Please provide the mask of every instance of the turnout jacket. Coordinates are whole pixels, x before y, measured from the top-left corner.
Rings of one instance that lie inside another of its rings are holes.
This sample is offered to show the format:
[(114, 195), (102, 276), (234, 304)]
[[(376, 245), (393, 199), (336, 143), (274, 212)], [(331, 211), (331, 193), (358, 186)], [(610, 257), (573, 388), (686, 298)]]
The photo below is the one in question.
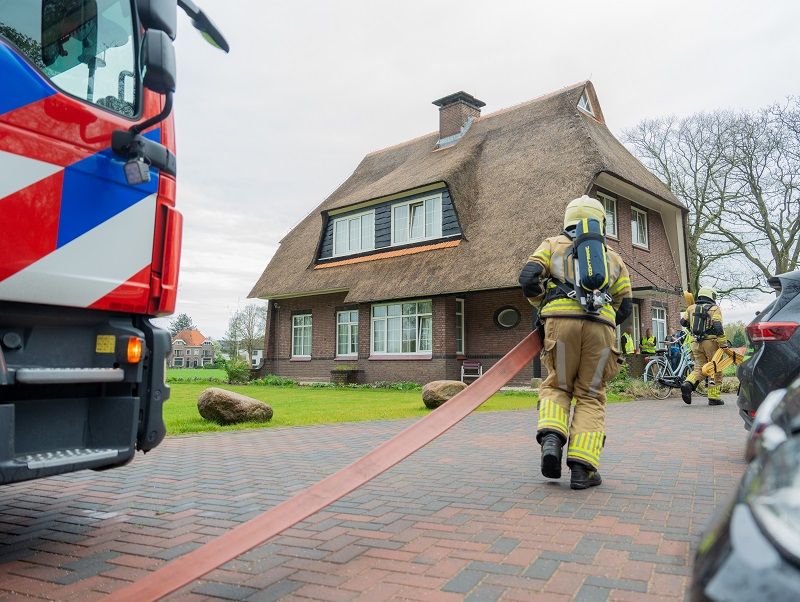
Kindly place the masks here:
[(606, 255), (608, 270), (608, 293), (612, 298), (612, 302), (602, 307), (598, 314), (591, 316), (585, 312), (578, 300), (565, 297), (557, 298), (547, 301), (548, 293), (559, 286), (554, 279), (571, 287), (574, 280), (574, 266), (572, 261), (568, 259), (572, 250), (573, 240), (564, 233), (544, 240), (529, 258), (528, 262), (536, 262), (542, 266), (541, 278), (546, 282), (542, 295), (527, 298), (532, 305), (538, 305), (545, 301), (540, 311), (540, 318), (557, 317), (590, 318), (607, 324), (613, 328), (616, 326), (616, 316), (624, 300), (632, 298), (632, 293), (629, 273), (620, 255), (607, 246)]
[[(685, 327), (689, 330), (689, 334), (699, 341), (706, 340), (713, 340), (720, 344), (726, 343), (727, 339), (724, 333), (723, 326), (723, 319), (721, 311), (716, 304), (705, 302), (707, 303), (696, 303), (690, 306), (681, 314), (681, 325)], [(697, 305), (710, 305), (708, 312), (708, 320), (706, 326), (706, 331), (698, 336), (691, 331), (692, 327), (692, 323)]]

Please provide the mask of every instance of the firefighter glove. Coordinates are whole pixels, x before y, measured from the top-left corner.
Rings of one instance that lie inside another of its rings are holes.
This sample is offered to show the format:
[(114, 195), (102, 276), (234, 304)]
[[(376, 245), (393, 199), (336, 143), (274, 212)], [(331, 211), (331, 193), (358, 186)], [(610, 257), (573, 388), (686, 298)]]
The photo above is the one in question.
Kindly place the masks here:
[(526, 297), (537, 297), (543, 293), (543, 288), (541, 282), (541, 274), (543, 270), (542, 265), (537, 262), (528, 262), (523, 268), (519, 277), (519, 282)]

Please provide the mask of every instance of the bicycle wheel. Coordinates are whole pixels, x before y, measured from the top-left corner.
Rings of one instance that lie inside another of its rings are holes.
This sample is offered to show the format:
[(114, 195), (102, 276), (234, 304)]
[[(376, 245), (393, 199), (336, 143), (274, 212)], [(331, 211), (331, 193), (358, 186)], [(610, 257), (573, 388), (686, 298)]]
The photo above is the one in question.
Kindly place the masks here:
[(652, 360), (646, 365), (643, 377), (645, 382), (650, 385), (653, 396), (658, 399), (666, 399), (670, 396), (671, 388), (665, 385), (659, 379), (667, 375), (668, 371), (666, 361), (659, 358)]

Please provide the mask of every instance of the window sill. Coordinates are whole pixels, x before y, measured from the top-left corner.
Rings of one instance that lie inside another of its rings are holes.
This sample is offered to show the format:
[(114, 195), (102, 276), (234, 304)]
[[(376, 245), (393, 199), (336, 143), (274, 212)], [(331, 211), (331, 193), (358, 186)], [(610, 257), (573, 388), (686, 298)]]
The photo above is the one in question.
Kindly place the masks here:
[(615, 241), (619, 242), (619, 236), (617, 235), (606, 234), (605, 237)]
[(632, 243), (632, 246), (637, 249), (648, 251), (650, 251), (649, 246), (642, 245), (637, 243)]
[(340, 355), (335, 357), (333, 361), (345, 361), (350, 362), (358, 360), (358, 355), (356, 354), (352, 354), (354, 355)]
[(312, 356), (292, 356), (289, 361), (292, 362), (308, 362), (312, 360)]
[(393, 361), (407, 361), (430, 360), (432, 359), (432, 354), (374, 354), (367, 358), (371, 361), (380, 361), (384, 360)]

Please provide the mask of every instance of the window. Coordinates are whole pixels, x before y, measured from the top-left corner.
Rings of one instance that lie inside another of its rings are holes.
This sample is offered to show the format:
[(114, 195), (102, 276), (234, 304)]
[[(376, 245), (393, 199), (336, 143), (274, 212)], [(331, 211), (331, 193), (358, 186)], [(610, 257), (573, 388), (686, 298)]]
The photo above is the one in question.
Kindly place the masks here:
[(611, 196), (598, 192), (597, 197), (604, 206), (606, 215), (606, 220), (605, 231), (606, 235), (616, 238), (618, 237), (617, 218), (617, 202), (615, 198)]
[(494, 320), (496, 324), (502, 328), (507, 329), (513, 328), (519, 324), (521, 317), (520, 313), (515, 307), (506, 307), (500, 309), (495, 313)]
[(583, 111), (593, 116), (594, 114), (586, 90), (585, 89), (580, 98), (578, 102), (577, 107)]
[(374, 223), (374, 210), (366, 213), (339, 218), (334, 221), (334, 229), (333, 252), (334, 256), (343, 255), (373, 250), (375, 246)]
[(394, 205), (392, 209), (392, 244), (404, 244), (429, 239), (442, 237), (442, 221), (441, 194), (435, 196)]
[(465, 353), (465, 322), (464, 303), (464, 299), (456, 299), (456, 353), (463, 356)]
[(664, 345), (662, 341), (666, 340), (667, 332), (666, 309), (654, 307), (651, 309), (652, 319), (652, 333), (656, 340), (657, 348), (663, 349)]
[(292, 357), (311, 357), (312, 327), (312, 314), (303, 314), (292, 316)]
[(631, 220), (632, 236), (632, 244), (649, 249), (648, 222), (646, 211), (641, 210), (635, 207), (632, 207), (632, 216)]
[(174, 350), (174, 354), (177, 358), (178, 357), (182, 356), (183, 352), (181, 349), (176, 349)]
[(178, 367), (183, 367), (184, 365), (184, 359), (181, 357), (175, 357), (173, 361), (173, 366)]
[(358, 353), (358, 310), (342, 311), (337, 312), (337, 341), (336, 356), (356, 356)]
[(632, 307), (633, 335), (634, 340), (634, 344), (637, 349), (640, 347), (641, 337), (640, 313), (640, 309), (638, 304), (634, 303)]
[(432, 302), (429, 300), (377, 305), (372, 306), (372, 353), (377, 354), (429, 354), (432, 350)]
[(56, 0), (0, 0), (0, 34), (10, 41), (52, 82), (68, 94), (131, 118), (136, 115), (137, 87), (135, 82), (136, 56), (132, 13), (130, 0), (74, 0), (67, 2)]

